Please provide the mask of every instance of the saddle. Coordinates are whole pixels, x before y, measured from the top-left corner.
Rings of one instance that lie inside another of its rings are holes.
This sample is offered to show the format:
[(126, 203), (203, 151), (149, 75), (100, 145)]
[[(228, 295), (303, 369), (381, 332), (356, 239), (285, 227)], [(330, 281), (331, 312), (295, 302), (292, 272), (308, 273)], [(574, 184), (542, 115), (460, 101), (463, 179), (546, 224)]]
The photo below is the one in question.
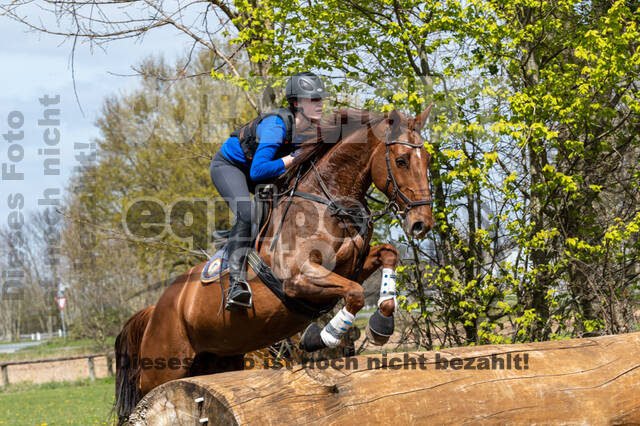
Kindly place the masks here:
[[(337, 301), (327, 304), (316, 304), (300, 299), (290, 297), (285, 294), (282, 281), (264, 261), (257, 251), (257, 243), (261, 232), (270, 220), (272, 208), (277, 204), (277, 187), (273, 184), (256, 185), (255, 195), (252, 202), (253, 216), (256, 220), (252, 223), (251, 234), (251, 247), (248, 252), (247, 263), (261, 280), (283, 303), (289, 310), (314, 319), (332, 310)], [(203, 284), (208, 284), (218, 280), (222, 283), (221, 276), (228, 268), (225, 246), (228, 241), (230, 230), (221, 230), (213, 232), (214, 245), (218, 251), (207, 261), (202, 271), (200, 279)]]

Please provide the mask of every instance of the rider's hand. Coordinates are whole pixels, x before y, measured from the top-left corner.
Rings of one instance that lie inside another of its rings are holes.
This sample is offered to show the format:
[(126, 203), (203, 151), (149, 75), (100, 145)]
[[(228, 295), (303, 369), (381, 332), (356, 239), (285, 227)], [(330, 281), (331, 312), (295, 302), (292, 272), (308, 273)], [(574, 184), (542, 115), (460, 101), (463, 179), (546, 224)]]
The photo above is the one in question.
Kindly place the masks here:
[(283, 159), (285, 170), (286, 168), (287, 170), (294, 160), (294, 156), (290, 155), (286, 155), (288, 156), (282, 157), (282, 161)]

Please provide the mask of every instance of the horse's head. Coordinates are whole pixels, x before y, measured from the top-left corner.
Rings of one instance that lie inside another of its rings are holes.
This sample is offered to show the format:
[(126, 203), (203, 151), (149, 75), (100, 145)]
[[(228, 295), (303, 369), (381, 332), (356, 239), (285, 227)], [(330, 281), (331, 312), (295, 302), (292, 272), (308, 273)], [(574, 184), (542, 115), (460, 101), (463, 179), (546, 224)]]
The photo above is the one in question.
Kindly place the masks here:
[(376, 149), (372, 162), (372, 176), (374, 184), (388, 197), (391, 204), (404, 218), (403, 227), (408, 234), (416, 238), (423, 238), (434, 225), (435, 221), (432, 215), (431, 200), (428, 177), (428, 168), (430, 161), (430, 155), (424, 147), (424, 141), (419, 132), (424, 126), (433, 104), (426, 109), (415, 118), (408, 118), (399, 112), (395, 110), (388, 114), (387, 119), (382, 122), (375, 133), (380, 143), (380, 147)]

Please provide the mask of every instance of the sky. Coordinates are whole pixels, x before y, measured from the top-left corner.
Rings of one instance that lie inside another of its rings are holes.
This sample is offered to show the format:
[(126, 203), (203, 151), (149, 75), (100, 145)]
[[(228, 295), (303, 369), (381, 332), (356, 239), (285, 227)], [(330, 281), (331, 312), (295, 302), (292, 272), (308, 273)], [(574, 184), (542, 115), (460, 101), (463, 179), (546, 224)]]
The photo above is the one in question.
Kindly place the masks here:
[[(46, 204), (37, 204), (48, 193), (50, 199), (61, 197), (75, 166), (79, 164), (74, 157), (80, 151), (74, 148), (75, 144), (89, 144), (100, 134), (94, 124), (106, 96), (128, 92), (138, 86), (138, 78), (119, 76), (113, 74), (133, 74), (131, 67), (150, 55), (163, 55), (170, 60), (177, 58), (190, 47), (185, 39), (176, 37), (171, 29), (159, 28), (146, 35), (142, 42), (126, 39), (107, 45), (106, 52), (97, 47), (91, 50), (88, 44), (77, 44), (75, 56), (75, 78), (79, 104), (74, 95), (71, 65), (72, 41), (56, 36), (26, 30), (24, 25), (0, 15), (0, 37), (3, 41), (0, 47), (0, 83), (0, 135), (0, 165), (5, 172), (0, 177), (0, 227), (7, 224), (12, 211), (16, 210), (16, 194), (24, 196), (23, 214), (45, 208)], [(60, 110), (57, 118), (52, 111), (49, 119), (59, 118), (59, 125), (39, 125), (47, 108)], [(45, 159), (49, 159), (49, 171), (57, 168), (54, 161), (60, 159), (59, 175), (45, 174)], [(21, 115), (24, 119), (22, 125), (13, 130), (15, 137), (8, 137), (8, 131), (12, 129), (8, 121), (11, 116), (14, 126), (18, 127)], [(48, 95), (51, 103), (46, 107), (39, 100)], [(23, 180), (15, 180), (12, 172), (24, 174)], [(19, 130), (23, 130), (23, 140), (16, 140)], [(57, 135), (56, 128), (60, 138), (56, 144)], [(46, 135), (49, 140), (48, 145), (44, 139)], [(82, 145), (87, 153), (88, 145)], [(54, 195), (57, 189), (61, 195)], [(54, 104), (58, 96), (59, 103)], [(56, 148), (61, 151), (56, 155)]]

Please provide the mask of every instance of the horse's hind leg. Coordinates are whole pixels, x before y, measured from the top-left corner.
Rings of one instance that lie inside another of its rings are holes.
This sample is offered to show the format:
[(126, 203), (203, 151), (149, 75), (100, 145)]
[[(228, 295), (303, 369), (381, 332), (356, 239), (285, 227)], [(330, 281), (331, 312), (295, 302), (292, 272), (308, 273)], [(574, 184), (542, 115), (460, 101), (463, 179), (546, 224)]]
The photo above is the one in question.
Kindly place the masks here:
[(188, 377), (195, 355), (194, 351), (187, 337), (187, 333), (177, 313), (172, 307), (157, 305), (143, 337), (140, 354), (140, 388), (143, 395), (147, 393), (152, 389), (168, 381)]

